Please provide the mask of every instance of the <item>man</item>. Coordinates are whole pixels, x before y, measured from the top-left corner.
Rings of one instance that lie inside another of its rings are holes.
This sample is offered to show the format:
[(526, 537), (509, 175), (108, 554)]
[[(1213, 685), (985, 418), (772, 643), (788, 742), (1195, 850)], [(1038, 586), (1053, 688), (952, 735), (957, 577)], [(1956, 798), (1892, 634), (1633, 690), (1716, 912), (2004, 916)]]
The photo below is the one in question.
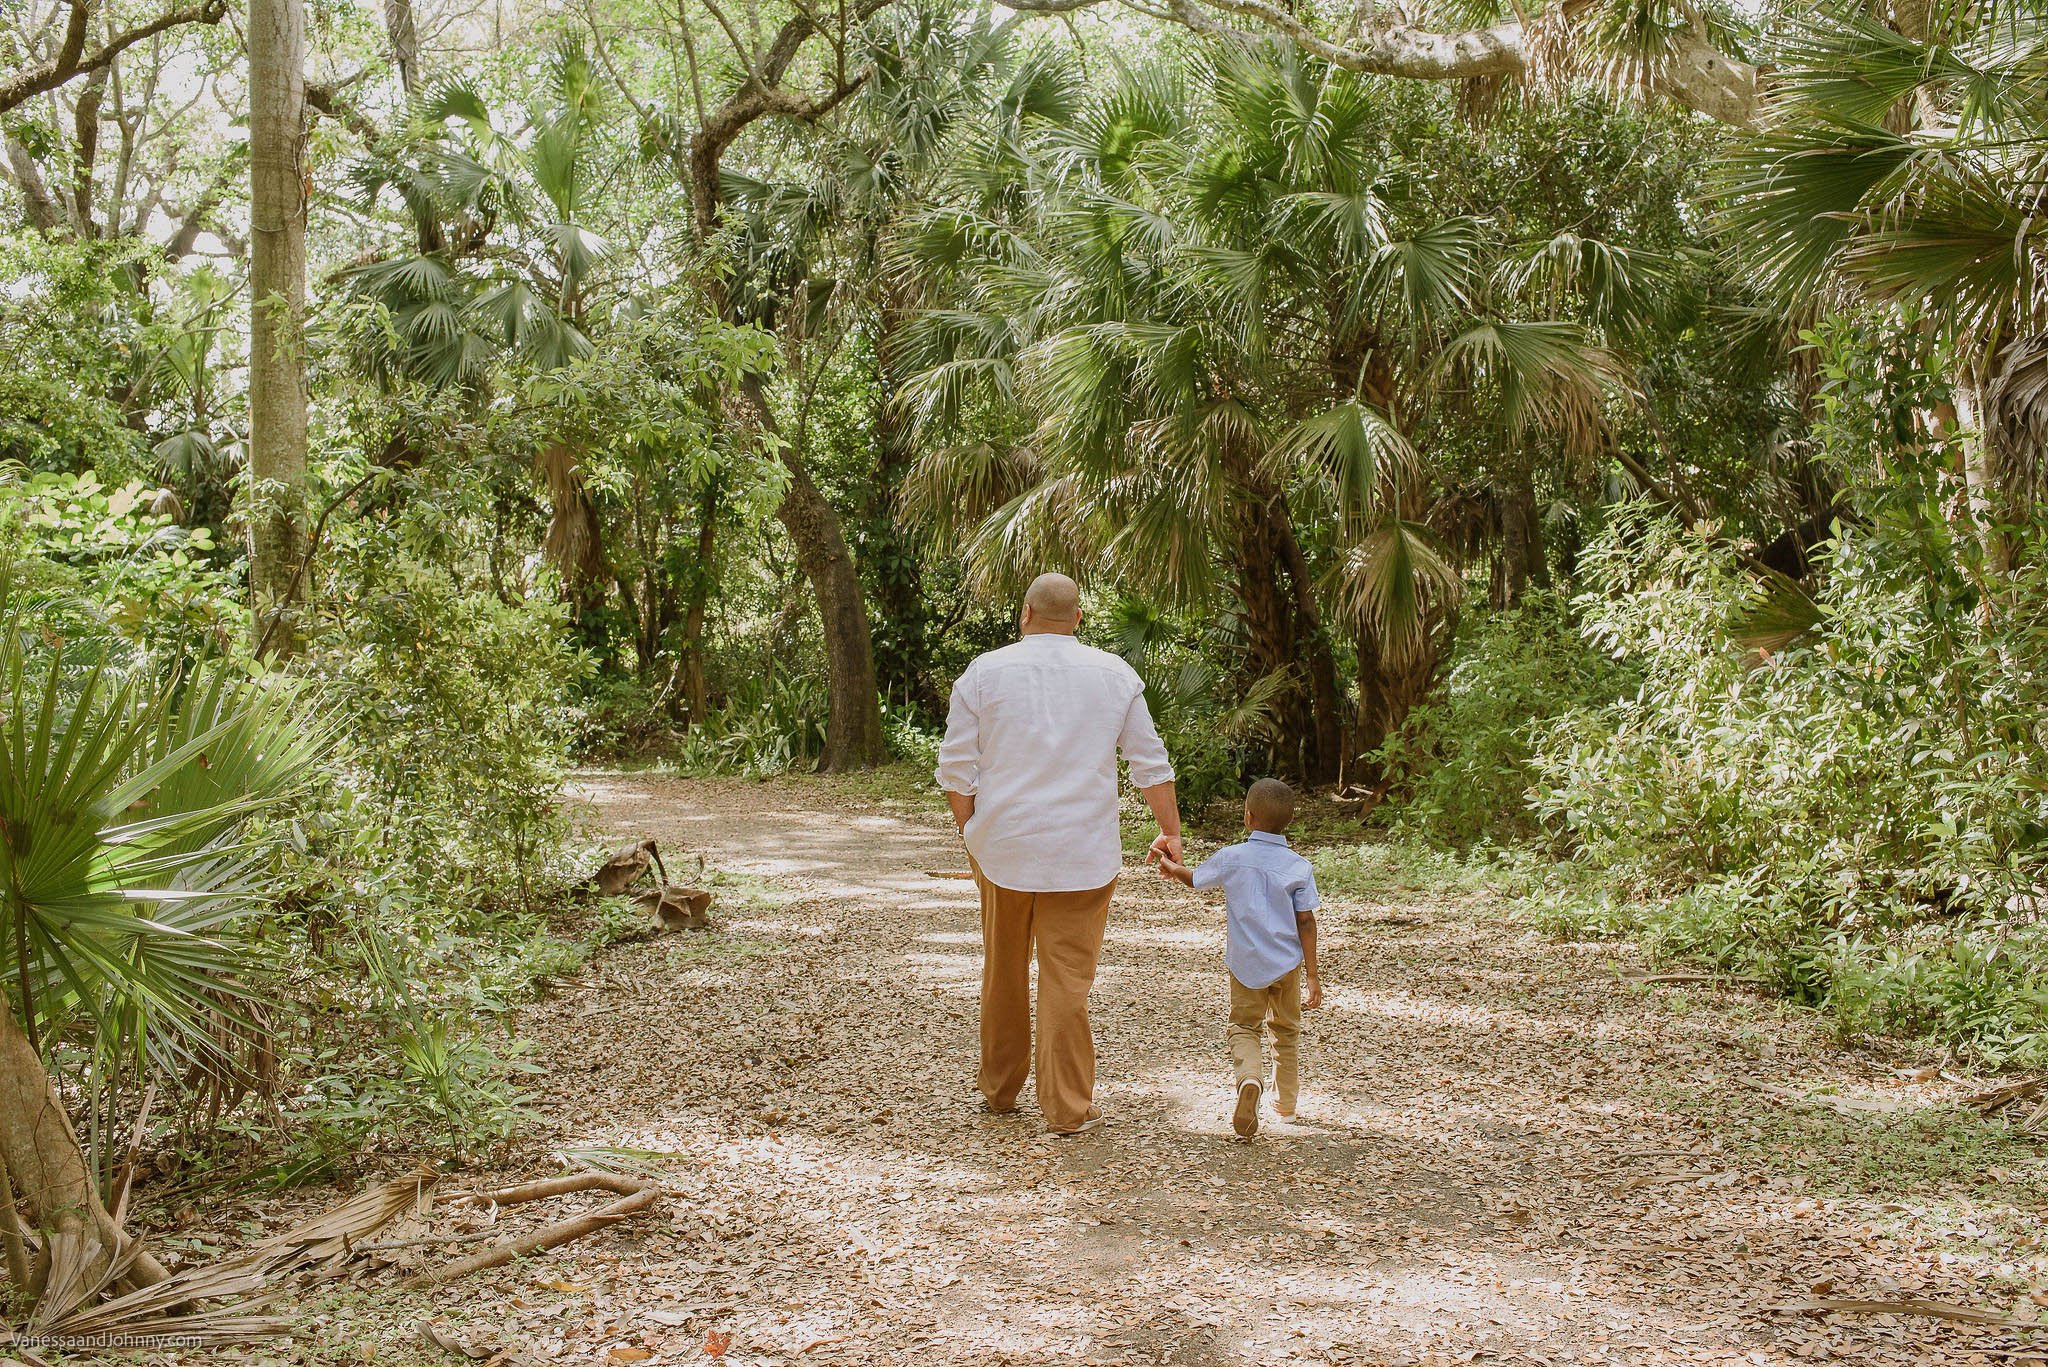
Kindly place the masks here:
[(1151, 853), (1181, 860), (1182, 846), (1171, 764), (1146, 707), (1141, 680), (1125, 661), (1073, 638), (1081, 620), (1078, 587), (1064, 574), (1044, 574), (1030, 585), (1020, 617), (1021, 641), (977, 657), (955, 683), (935, 776), (967, 844), (980, 894), (984, 949), (979, 1087), (991, 1112), (1011, 1112), (1033, 1065), (1030, 968), (1034, 945), (1039, 969), (1035, 1066), (1039, 1104), (1051, 1133), (1076, 1134), (1102, 1123), (1094, 1103), (1095, 1055), (1087, 1009), (1122, 853), (1117, 812), (1117, 751), (1160, 825)]

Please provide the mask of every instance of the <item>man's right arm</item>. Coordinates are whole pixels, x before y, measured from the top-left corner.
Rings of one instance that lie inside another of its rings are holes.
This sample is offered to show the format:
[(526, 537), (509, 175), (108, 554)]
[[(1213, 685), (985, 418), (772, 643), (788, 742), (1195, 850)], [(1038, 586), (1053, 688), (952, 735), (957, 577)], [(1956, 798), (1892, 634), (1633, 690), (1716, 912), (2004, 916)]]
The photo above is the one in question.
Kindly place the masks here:
[(979, 752), (977, 682), (971, 665), (956, 681), (951, 693), (946, 733), (938, 750), (935, 780), (944, 793), (957, 826), (963, 830), (974, 810), (978, 780)]

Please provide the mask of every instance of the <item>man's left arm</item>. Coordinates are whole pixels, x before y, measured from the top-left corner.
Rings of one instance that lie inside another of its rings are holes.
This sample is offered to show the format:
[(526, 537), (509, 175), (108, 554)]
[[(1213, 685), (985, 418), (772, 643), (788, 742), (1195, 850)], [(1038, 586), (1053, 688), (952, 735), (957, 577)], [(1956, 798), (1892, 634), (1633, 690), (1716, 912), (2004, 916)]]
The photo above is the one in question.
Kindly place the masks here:
[(976, 706), (976, 682), (971, 667), (957, 679), (951, 692), (946, 733), (938, 750), (935, 780), (944, 793), (956, 824), (962, 831), (974, 812), (979, 759), (978, 712)]
[(1152, 719), (1141, 688), (1130, 704), (1118, 742), (1128, 766), (1130, 779), (1152, 811), (1161, 833), (1149, 847), (1146, 863), (1151, 863), (1162, 855), (1180, 863), (1184, 855), (1172, 764)]

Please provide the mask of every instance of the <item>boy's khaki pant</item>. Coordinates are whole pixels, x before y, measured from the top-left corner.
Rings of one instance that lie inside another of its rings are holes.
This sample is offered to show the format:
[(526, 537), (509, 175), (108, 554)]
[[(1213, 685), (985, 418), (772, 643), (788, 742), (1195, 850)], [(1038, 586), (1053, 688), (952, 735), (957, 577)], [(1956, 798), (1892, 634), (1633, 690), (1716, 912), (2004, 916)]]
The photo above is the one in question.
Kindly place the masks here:
[(984, 948), (980, 1027), (981, 1058), (979, 1088), (993, 1110), (1013, 1108), (1034, 1063), (1030, 968), (1035, 948), (1038, 970), (1035, 1059), (1038, 1101), (1050, 1130), (1075, 1130), (1088, 1118), (1094, 1088), (1096, 1061), (1087, 1005), (1103, 941), (1114, 881), (1099, 889), (1075, 892), (1024, 892), (998, 887), (977, 870)]
[(1298, 1041), (1301, 1021), (1301, 966), (1264, 988), (1249, 988), (1230, 975), (1230, 1017), (1226, 1033), (1239, 1087), (1247, 1080), (1264, 1081), (1263, 1042), (1266, 1027), (1270, 1027), (1274, 1040), (1276, 1105), (1281, 1114), (1293, 1114), (1298, 1101), (1299, 1067)]

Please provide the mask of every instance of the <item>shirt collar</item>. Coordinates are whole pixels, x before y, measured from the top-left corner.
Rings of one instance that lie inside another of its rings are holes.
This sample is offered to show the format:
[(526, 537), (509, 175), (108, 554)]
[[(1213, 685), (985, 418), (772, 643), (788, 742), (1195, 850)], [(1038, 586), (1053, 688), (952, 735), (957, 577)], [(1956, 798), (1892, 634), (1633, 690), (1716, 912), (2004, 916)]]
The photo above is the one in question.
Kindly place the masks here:
[(1284, 834), (1259, 831), (1249, 831), (1246, 838), (1250, 842), (1273, 844), (1288, 848), (1289, 843), (1287, 838)]

